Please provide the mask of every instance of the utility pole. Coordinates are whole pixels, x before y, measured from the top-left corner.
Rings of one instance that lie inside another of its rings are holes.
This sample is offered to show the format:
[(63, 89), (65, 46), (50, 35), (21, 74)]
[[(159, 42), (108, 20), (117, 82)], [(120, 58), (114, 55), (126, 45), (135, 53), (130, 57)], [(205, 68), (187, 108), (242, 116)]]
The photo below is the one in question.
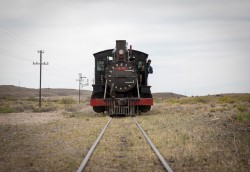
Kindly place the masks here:
[(44, 53), (44, 51), (40, 50), (38, 50), (38, 53), (40, 53), (40, 63), (36, 62), (34, 63), (33, 61), (33, 65), (40, 65), (40, 82), (39, 86), (40, 84), (39, 93), (39, 108), (41, 108), (41, 88), (42, 74), (42, 65), (47, 65), (50, 63), (46, 62), (42, 62), (42, 53)]
[(82, 84), (83, 79), (87, 77), (82, 76), (82, 73), (79, 73), (79, 79), (75, 80), (78, 81), (79, 81), (79, 105), (80, 103), (80, 96), (81, 86), (87, 86), (88, 84), (88, 80), (87, 78), (87, 83)]

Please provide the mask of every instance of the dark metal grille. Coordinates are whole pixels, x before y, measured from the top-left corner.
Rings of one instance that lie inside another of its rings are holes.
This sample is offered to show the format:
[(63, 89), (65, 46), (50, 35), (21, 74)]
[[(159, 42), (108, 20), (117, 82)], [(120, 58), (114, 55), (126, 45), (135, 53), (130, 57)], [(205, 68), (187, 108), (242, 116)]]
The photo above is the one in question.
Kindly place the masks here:
[(130, 115), (130, 116), (134, 115), (138, 112), (137, 108), (139, 107), (137, 106), (135, 106), (135, 102), (139, 100), (140, 99), (129, 98), (131, 99), (126, 99), (127, 102), (126, 105), (121, 106), (116, 104), (117, 100), (118, 99), (106, 99), (106, 104), (107, 106), (105, 107), (107, 112), (108, 112), (109, 115)]

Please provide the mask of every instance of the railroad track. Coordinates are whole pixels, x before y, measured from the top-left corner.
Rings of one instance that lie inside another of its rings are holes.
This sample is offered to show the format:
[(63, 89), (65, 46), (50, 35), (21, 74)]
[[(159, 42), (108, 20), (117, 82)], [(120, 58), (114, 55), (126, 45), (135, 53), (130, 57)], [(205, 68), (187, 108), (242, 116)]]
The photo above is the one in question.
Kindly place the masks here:
[[(155, 146), (147, 135), (143, 129), (139, 124), (133, 116), (132, 118), (133, 122), (134, 122), (139, 130), (140, 130), (147, 142), (158, 158), (166, 171), (171, 172), (173, 171), (166, 161)], [(77, 171), (78, 172), (82, 172), (86, 166), (88, 162), (96, 147), (100, 141), (105, 132), (109, 126), (113, 118), (110, 118), (109, 120), (98, 137), (85, 157), (82, 162)]]

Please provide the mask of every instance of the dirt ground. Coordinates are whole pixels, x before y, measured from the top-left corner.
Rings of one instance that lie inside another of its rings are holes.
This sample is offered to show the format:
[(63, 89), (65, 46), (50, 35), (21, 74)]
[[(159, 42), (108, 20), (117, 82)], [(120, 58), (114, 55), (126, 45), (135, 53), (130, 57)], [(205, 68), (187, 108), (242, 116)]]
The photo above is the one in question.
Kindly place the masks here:
[(54, 113), (48, 112), (50, 113), (19, 113), (1, 114), (0, 117), (0, 125), (9, 125), (13, 126), (18, 125), (35, 125), (44, 124), (62, 119), (66, 118), (59, 112), (52, 112)]
[(90, 113), (73, 114), (69, 114), (61, 112), (51, 112), (49, 113), (22, 113), (0, 114), (0, 171), (76, 171), (83, 158), (99, 134), (106, 122), (107, 117), (99, 116), (94, 116)]
[[(136, 117), (137, 121), (141, 124), (153, 142), (173, 169), (175, 171), (249, 171), (250, 167), (250, 125), (249, 120), (238, 118), (239, 114), (249, 114), (250, 108), (250, 102), (202, 103), (185, 104), (163, 101), (155, 104), (150, 112)], [(0, 171), (76, 171), (90, 148), (109, 119), (106, 115), (96, 115), (91, 109), (86, 107), (78, 112), (69, 112), (61, 111), (41, 113), (0, 113)], [(95, 171), (111, 166), (116, 168), (112, 168), (112, 171), (146, 171), (161, 171), (162, 169), (159, 162), (151, 153), (139, 132), (128, 124), (128, 117), (116, 120), (110, 128), (106, 137), (101, 144), (108, 142), (108, 146), (99, 147), (86, 170)], [(106, 152), (111, 153), (105, 158), (101, 158)], [(147, 164), (150, 168), (142, 168), (142, 164)], [(139, 150), (144, 150), (145, 154), (141, 154)], [(112, 152), (115, 153), (116, 158), (112, 157)], [(130, 164), (131, 168), (124, 168)], [(97, 163), (99, 159), (102, 163)], [(106, 168), (107, 172), (111, 168)], [(149, 160), (152, 156), (152, 162)]]
[[(250, 121), (242, 123), (235, 119), (235, 114), (237, 113), (238, 109), (231, 104), (212, 104), (186, 104), (183, 105), (179, 104), (174, 105), (172, 104), (164, 103), (155, 105), (153, 110), (147, 115), (139, 116), (138, 120), (146, 131), (159, 150), (170, 164), (174, 171), (249, 171), (250, 167)], [(249, 103), (246, 107), (250, 108)], [(153, 114), (158, 114), (157, 116)]]

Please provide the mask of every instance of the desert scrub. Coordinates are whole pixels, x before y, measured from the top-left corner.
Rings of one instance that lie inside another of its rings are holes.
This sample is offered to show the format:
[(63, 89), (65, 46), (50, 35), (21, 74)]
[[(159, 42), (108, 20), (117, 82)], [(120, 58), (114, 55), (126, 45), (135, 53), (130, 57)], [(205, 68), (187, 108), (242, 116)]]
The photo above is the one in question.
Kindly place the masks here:
[(149, 112), (143, 113), (143, 115), (148, 115), (151, 114), (149, 115), (154, 114), (156, 115), (160, 113), (163, 113), (167, 110), (163, 108), (155, 108), (153, 106)]
[(162, 103), (163, 101), (163, 99), (161, 98), (154, 98), (153, 101), (154, 99), (154, 103)]
[[(221, 104), (216, 104), (211, 110), (215, 113), (211, 116), (216, 120), (212, 120), (211, 117), (205, 115), (201, 115), (201, 112), (206, 109), (206, 105), (200, 103), (197, 105), (190, 104), (186, 105), (181, 105), (181, 111), (176, 114), (176, 108), (166, 107), (170, 110), (166, 113), (160, 113), (160, 109), (164, 107), (157, 108), (158, 113), (157, 115), (150, 112), (146, 115), (137, 116), (138, 121), (142, 126), (152, 141), (167, 160), (171, 159), (170, 164), (174, 171), (247, 171), (249, 162), (248, 158), (249, 156), (249, 129), (242, 125), (239, 127), (238, 123), (231, 123), (225, 113), (221, 113), (221, 109), (224, 110)], [(250, 114), (247, 112), (242, 113), (238, 111), (236, 119), (245, 123), (249, 124)], [(187, 108), (189, 106), (193, 113), (185, 113)]]
[(34, 103), (34, 102), (23, 100), (19, 99), (14, 101), (6, 101), (2, 99), (1, 98), (0, 107), (0, 113), (15, 113), (27, 111), (32, 111)]
[(13, 107), (14, 110), (15, 108), (14, 112), (24, 112), (25, 110), (25, 109), (24, 105), (18, 104), (14, 106)]
[(15, 112), (15, 108), (8, 106), (2, 106), (4, 107), (0, 107), (0, 113), (11, 113)]
[(83, 102), (83, 104), (88, 105), (86, 106), (90, 105), (90, 97), (87, 97)]
[(15, 97), (11, 96), (7, 96), (0, 98), (6, 101), (15, 101), (19, 100)]
[(29, 97), (24, 100), (28, 101), (38, 101), (38, 98), (33, 97)]
[(246, 112), (247, 110), (247, 106), (245, 105), (238, 105), (237, 107), (238, 111), (242, 112)]
[(175, 98), (172, 98), (168, 100), (166, 100), (166, 102), (174, 104), (174, 103), (177, 104), (201, 104), (199, 103), (204, 104), (211, 102), (212, 97), (206, 96), (202, 96), (200, 97), (187, 97), (177, 98), (179, 99)]
[(234, 96), (237, 101), (240, 102), (246, 102), (250, 103), (250, 94), (245, 94), (241, 95), (236, 95)]
[(223, 104), (226, 103), (231, 103), (231, 104), (235, 103), (235, 99), (231, 96), (223, 96), (219, 98), (219, 103)]
[(247, 123), (249, 123), (250, 121), (250, 112), (239, 112), (236, 116), (236, 120), (240, 122)]
[(79, 105), (68, 105), (70, 106), (66, 106), (65, 109), (67, 112), (76, 112), (80, 110), (81, 110), (82, 107)]
[(194, 103), (206, 103), (210, 102), (210, 100), (208, 96), (203, 96), (205, 97), (201, 96), (203, 97), (195, 97), (193, 100)]
[(65, 97), (60, 100), (59, 101), (60, 104), (64, 104), (65, 106), (73, 104), (77, 103), (76, 102), (76, 100), (72, 98), (68, 97)]
[(250, 95), (248, 94), (229, 94), (227, 95), (205, 96), (190, 97), (172, 98), (162, 100), (160, 99), (155, 99), (155, 103), (160, 103), (177, 104), (208, 104), (206, 103), (213, 104), (218, 103), (224, 105), (222, 106), (226, 106), (228, 104), (234, 104), (242, 102), (249, 103), (250, 101)]
[(56, 111), (57, 109), (57, 107), (56, 106), (52, 104), (53, 105), (42, 106), (41, 108), (37, 107), (33, 107), (33, 112), (45, 112)]
[(216, 111), (216, 109), (215, 108), (211, 108), (210, 111), (211, 113), (215, 113)]

